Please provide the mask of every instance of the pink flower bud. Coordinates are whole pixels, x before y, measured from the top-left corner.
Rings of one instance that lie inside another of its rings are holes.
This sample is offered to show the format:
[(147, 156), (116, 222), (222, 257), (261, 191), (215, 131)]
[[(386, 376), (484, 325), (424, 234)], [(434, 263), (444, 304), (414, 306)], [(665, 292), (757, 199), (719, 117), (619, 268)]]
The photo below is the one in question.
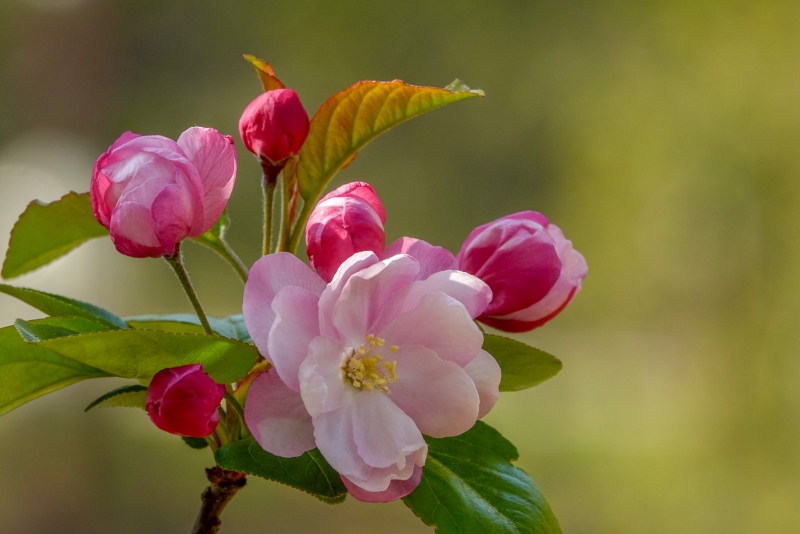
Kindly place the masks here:
[(362, 182), (353, 182), (339, 187), (321, 199), (310, 215), (306, 228), (307, 252), (311, 265), (326, 282), (330, 282), (341, 264), (356, 252), (371, 251), (380, 256), (384, 253), (385, 237), (383, 225), (385, 221), (385, 211), (375, 191), (369, 184)]
[(470, 233), (457, 256), (460, 269), (481, 278), (493, 291), (493, 300), (478, 319), (488, 325), (507, 332), (520, 332), (532, 330), (556, 316), (581, 289), (581, 280), (587, 276), (587, 265), (582, 255), (575, 250), (557, 226), (550, 224), (546, 217), (536, 212), (526, 211), (506, 216), (477, 228)]
[(219, 421), (217, 408), (224, 396), (225, 387), (214, 382), (202, 369), (201, 364), (192, 364), (161, 370), (154, 376), (147, 391), (146, 406), (150, 419), (160, 429), (173, 434), (190, 437), (203, 437), (213, 433)]
[(239, 129), (241, 137), (247, 149), (259, 157), (263, 164), (282, 167), (283, 162), (298, 153), (309, 131), (309, 118), (294, 90), (288, 89), (276, 89), (261, 94), (246, 107), (239, 121)]
[(90, 188), (92, 206), (96, 219), (110, 231), (112, 241), (119, 252), (132, 257), (155, 257), (174, 254), (178, 243), (188, 237), (198, 237), (214, 225), (224, 210), (233, 188), (236, 171), (236, 156), (232, 138), (209, 128), (194, 127), (184, 131), (177, 141), (154, 135), (143, 136), (129, 132), (124, 133), (96, 162)]

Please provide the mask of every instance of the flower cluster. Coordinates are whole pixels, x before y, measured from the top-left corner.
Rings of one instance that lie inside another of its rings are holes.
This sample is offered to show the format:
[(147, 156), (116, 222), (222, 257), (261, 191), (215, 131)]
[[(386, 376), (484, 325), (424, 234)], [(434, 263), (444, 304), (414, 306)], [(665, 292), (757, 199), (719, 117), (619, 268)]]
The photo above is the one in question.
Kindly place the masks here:
[[(353, 181), (330, 192), (317, 203), (305, 224), (308, 266), (288, 251), (266, 254), (252, 266), (244, 288), (243, 319), (255, 346), (268, 364), (241, 384), (244, 420), (250, 433), (265, 451), (283, 457), (296, 457), (316, 448), (335, 469), (352, 496), (368, 502), (386, 502), (406, 496), (420, 483), (429, 448), (423, 436), (443, 438), (461, 435), (491, 410), (499, 396), (501, 369), (493, 357), (483, 349), (484, 336), (476, 321), (506, 332), (521, 332), (537, 328), (557, 315), (580, 291), (587, 264), (559, 229), (538, 212), (526, 211), (506, 216), (473, 229), (457, 254), (409, 236), (385, 245), (386, 212), (373, 186)], [(209, 128), (189, 128), (175, 141), (160, 136), (125, 133), (97, 160), (91, 184), (91, 199), (96, 219), (107, 228), (118, 251), (129, 256), (179, 258), (180, 242), (207, 232), (223, 213), (235, 180), (236, 161), (232, 138)], [(181, 436), (204, 437), (215, 433), (219, 423), (218, 408), (226, 392), (196, 364), (162, 370), (150, 382), (146, 406), (154, 425)], [(281, 88), (265, 92), (246, 107), (239, 123), (241, 138), (271, 180), (301, 149), (309, 131), (309, 119), (295, 91)]]

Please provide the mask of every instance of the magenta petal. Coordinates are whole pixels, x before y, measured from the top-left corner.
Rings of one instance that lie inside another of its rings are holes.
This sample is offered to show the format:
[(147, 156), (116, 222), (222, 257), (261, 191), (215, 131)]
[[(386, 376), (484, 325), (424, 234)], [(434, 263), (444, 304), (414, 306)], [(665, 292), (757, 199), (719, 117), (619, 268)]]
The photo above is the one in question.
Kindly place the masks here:
[(343, 185), (330, 192), (320, 200), (320, 204), (329, 199), (339, 197), (353, 197), (361, 199), (368, 203), (379, 217), (381, 223), (386, 223), (386, 217), (385, 210), (377, 194), (372, 186), (365, 182), (352, 182)]
[(287, 387), (280, 379), (274, 369), (258, 376), (249, 387), (245, 409), (245, 420), (249, 429), (260, 446), (268, 452), (283, 457), (296, 457), (315, 447), (311, 418), (304, 406), (300, 394)]
[(197, 170), (203, 187), (203, 222), (199, 232), (194, 237), (203, 233), (213, 226), (224, 210), (232, 191), (236, 175), (236, 154), (232, 137), (220, 134), (217, 130), (210, 128), (195, 127), (187, 129), (178, 139), (177, 143)]
[(442, 247), (432, 245), (422, 240), (409, 237), (401, 237), (388, 246), (385, 251), (384, 257), (390, 257), (399, 254), (404, 254), (412, 257), (417, 260), (420, 266), (420, 270), (417, 276), (419, 280), (424, 280), (436, 272), (458, 269), (458, 264), (452, 253), (446, 249)]
[(275, 313), (272, 308), (272, 302), (278, 292), (283, 288), (289, 286), (294, 286), (306, 289), (316, 295), (320, 295), (325, 288), (325, 282), (297, 257), (289, 253), (282, 252), (262, 257), (252, 267), (244, 289), (243, 308), (244, 322), (256, 346), (264, 357), (269, 360), (268, 347), (269, 333), (275, 319)]
[(150, 210), (146, 207), (137, 203), (129, 202), (117, 205), (113, 213), (109, 229), (112, 240), (117, 250), (123, 254), (135, 257), (158, 257), (170, 252), (158, 242), (154, 230), (154, 224)]
[(397, 352), (385, 355), (386, 360), (396, 359), (397, 380), (389, 386), (391, 393), (388, 398), (415, 422), (421, 433), (436, 438), (448, 437), (462, 434), (473, 426), (479, 414), (479, 396), (474, 382), (465, 370), (457, 364), (440, 359), (433, 351), (420, 346), (402, 347)]
[(173, 434), (190, 437), (203, 437), (212, 433), (220, 420), (216, 410), (225, 394), (225, 387), (214, 382), (202, 369), (201, 363), (164, 369), (155, 374), (148, 389), (146, 397), (146, 407), (150, 418), (157, 427)]
[(387, 503), (404, 497), (408, 495), (420, 484), (423, 472), (422, 466), (415, 465), (412, 475), (406, 480), (392, 480), (386, 490), (375, 492), (369, 492), (359, 487), (344, 476), (339, 476), (352, 497), (363, 502), (378, 503)]
[(501, 378), (501, 370), (497, 362), (488, 352), (481, 350), (472, 361), (465, 366), (464, 370), (473, 381), (478, 392), (480, 400), (480, 405), (478, 415), (478, 419), (482, 418), (493, 408), (499, 397), (499, 386)]
[(308, 355), (310, 342), (319, 335), (319, 326), (317, 313), (319, 297), (313, 293), (300, 287), (288, 286), (280, 290), (272, 301), (272, 308), (276, 315), (269, 336), (267, 347), (270, 359), (282, 380), (293, 390), (299, 392), (300, 388), (298, 373), (301, 364)]
[(174, 254), (177, 243), (188, 236), (192, 228), (194, 212), (192, 198), (192, 192), (187, 190), (185, 183), (178, 182), (167, 186), (162, 189), (153, 201), (151, 212), (156, 237), (163, 248), (169, 254)]

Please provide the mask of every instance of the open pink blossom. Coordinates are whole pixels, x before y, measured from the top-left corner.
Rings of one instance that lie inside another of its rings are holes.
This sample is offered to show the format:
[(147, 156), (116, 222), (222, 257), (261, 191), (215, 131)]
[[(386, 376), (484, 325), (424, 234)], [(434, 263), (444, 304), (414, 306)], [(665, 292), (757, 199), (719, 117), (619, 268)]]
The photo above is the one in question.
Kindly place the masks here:
[[(273, 364), (272, 370), (256, 378), (249, 389), (244, 420), (262, 448), (282, 457), (294, 457), (316, 447), (342, 477), (351, 494), (362, 501), (384, 502), (407, 496), (419, 482), (428, 450), (422, 434), (439, 438), (462, 434), (491, 409), (498, 397), (500, 370), (495, 360), (481, 348), (484, 337), (473, 321), (492, 300), (488, 285), (466, 273), (450, 270), (421, 274), (420, 261), (403, 253), (381, 261), (373, 252), (358, 252), (344, 262), (328, 284), (292, 254), (281, 253), (264, 257), (255, 263), (245, 287), (243, 310), (245, 323), (259, 351)], [(437, 257), (435, 247), (414, 241), (421, 257)]]
[(364, 182), (352, 182), (333, 190), (320, 200), (309, 217), (306, 228), (307, 253), (311, 265), (326, 282), (330, 281), (341, 264), (356, 252), (371, 251), (381, 256), (385, 245), (384, 223), (386, 218), (383, 206), (372, 186)]
[(233, 188), (236, 171), (236, 156), (232, 138), (209, 128), (193, 127), (185, 131), (176, 141), (157, 135), (143, 136), (129, 132), (124, 133), (96, 162), (91, 183), (90, 193), (93, 210), (98, 221), (110, 231), (112, 241), (119, 252), (132, 257), (155, 257), (174, 254), (178, 243), (188, 237), (197, 237), (212, 228), (224, 210)]
[(148, 388), (146, 399), (146, 406), (148, 414), (153, 423), (160, 429), (173, 434), (190, 437), (203, 437), (212, 433), (217, 427), (219, 420), (217, 409), (224, 396), (225, 386), (214, 382), (202, 369), (202, 365), (198, 363), (160, 370), (153, 378)]
[(581, 283), (587, 274), (587, 265), (582, 255), (574, 249), (558, 227), (550, 223), (544, 215), (530, 210), (506, 216), (478, 227), (471, 232), (457, 255), (458, 268), (476, 276), (488, 284), (493, 294), (493, 300), (478, 319), (490, 326), (509, 332), (527, 331), (542, 325), (557, 315), (581, 289)]

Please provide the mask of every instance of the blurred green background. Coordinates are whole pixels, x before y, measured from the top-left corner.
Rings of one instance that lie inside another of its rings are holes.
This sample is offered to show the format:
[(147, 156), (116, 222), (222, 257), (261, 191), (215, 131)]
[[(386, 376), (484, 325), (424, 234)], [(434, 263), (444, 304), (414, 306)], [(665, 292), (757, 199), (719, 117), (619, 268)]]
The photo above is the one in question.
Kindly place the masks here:
[[(310, 114), (331, 94), (363, 78), (441, 86), (458, 77), (486, 91), (487, 98), (459, 103), (401, 126), (371, 144), (334, 184), (363, 179), (374, 184), (386, 205), (388, 238), (411, 234), (456, 251), (471, 228), (515, 210), (534, 209), (547, 214), (587, 258), (590, 270), (583, 291), (559, 318), (522, 338), (563, 358), (564, 371), (533, 390), (505, 395), (487, 420), (520, 447), (520, 465), (537, 481), (568, 533), (794, 533), (800, 531), (800, 365), (798, 335), (800, 152), (800, 3), (779, 1), (527, 2), (522, 0), (441, 2), (201, 1), (2, 0), (0, 9), (0, 234), (6, 235), (30, 199), (53, 200), (70, 190), (87, 191), (94, 159), (124, 130), (175, 137), (191, 125), (212, 126), (237, 138), (241, 170), (231, 203), (231, 242), (249, 264), (258, 256), (261, 218), (257, 164), (238, 142), (238, 114), (261, 88), (242, 52), (270, 60), (284, 82), (298, 91)], [(210, 457), (155, 429), (142, 412), (120, 409), (81, 413), (86, 404), (117, 383), (108, 380), (79, 384), (21, 407), (0, 420), (0, 531), (12, 533), (97, 533), (186, 532), (194, 520)], [(121, 257), (107, 240), (95, 240), (62, 260), (11, 282), (95, 302), (121, 315), (191, 310), (164, 262)], [(253, 479), (224, 513), (225, 532), (427, 532), (403, 503), (368, 506), (351, 500), (336, 508), (274, 483)], [(206, 308), (219, 316), (240, 310), (241, 284), (222, 261), (196, 246), (187, 246), (189, 266)], [(2, 325), (39, 314), (3, 295), (0, 307)]]

